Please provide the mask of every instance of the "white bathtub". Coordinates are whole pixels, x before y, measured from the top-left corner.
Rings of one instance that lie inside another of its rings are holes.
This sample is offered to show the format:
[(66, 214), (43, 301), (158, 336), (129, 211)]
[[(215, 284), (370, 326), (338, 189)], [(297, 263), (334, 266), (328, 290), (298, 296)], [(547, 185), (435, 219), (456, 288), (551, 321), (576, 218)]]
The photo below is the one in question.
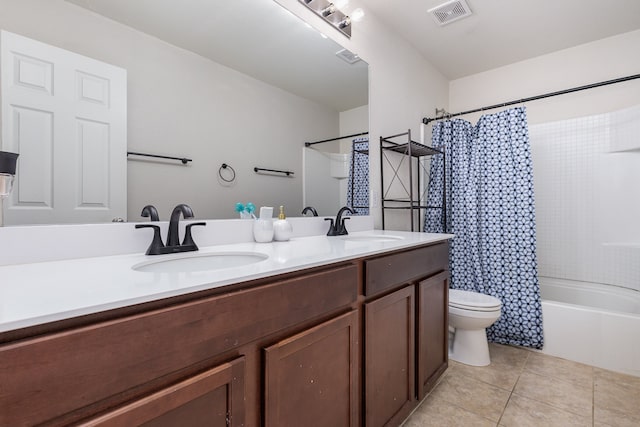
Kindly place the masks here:
[(544, 341), (543, 353), (619, 372), (640, 376), (640, 292), (618, 287), (544, 277), (540, 277), (543, 317)]

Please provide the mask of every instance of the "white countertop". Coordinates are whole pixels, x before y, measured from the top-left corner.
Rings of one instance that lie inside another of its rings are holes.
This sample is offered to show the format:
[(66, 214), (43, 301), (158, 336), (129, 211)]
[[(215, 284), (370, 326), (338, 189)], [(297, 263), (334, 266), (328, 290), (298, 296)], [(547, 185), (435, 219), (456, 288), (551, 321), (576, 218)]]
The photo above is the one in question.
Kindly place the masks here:
[[(316, 236), (295, 238), (288, 242), (258, 243), (241, 243), (202, 247), (200, 251), (173, 255), (150, 256), (134, 254), (4, 266), (0, 268), (0, 333), (45, 323), (190, 293), (332, 263), (445, 240), (452, 235), (393, 231), (371, 230), (351, 233), (348, 238), (375, 235), (387, 235), (403, 237), (399, 240), (383, 241), (347, 240), (341, 237)], [(243, 266), (207, 271), (183, 273), (161, 273), (136, 271), (131, 268), (143, 262), (215, 253), (226, 253), (231, 252), (256, 252), (268, 256), (266, 260)]]

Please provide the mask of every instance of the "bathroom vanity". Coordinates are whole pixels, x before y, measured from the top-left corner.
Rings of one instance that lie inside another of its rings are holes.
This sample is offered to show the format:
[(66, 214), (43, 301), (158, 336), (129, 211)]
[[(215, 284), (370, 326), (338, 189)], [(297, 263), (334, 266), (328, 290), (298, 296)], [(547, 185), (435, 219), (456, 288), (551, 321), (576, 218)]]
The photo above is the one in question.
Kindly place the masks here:
[[(6, 327), (0, 334), (0, 425), (146, 425), (153, 426), (198, 425), (204, 419), (213, 426), (377, 426), (401, 424), (447, 368), (448, 235), (377, 231), (351, 234), (349, 238), (316, 236), (263, 245), (248, 243), (211, 249), (236, 252), (263, 251), (270, 257), (265, 261), (215, 272), (141, 272), (130, 269), (145, 257), (136, 255), (2, 267), (6, 278), (43, 274), (48, 270), (59, 274), (73, 264), (81, 271), (67, 277), (50, 275), (51, 281), (66, 281), (58, 298), (65, 299), (65, 289), (76, 292), (84, 286), (87, 298), (100, 299), (105, 280), (112, 280), (115, 291), (129, 289), (137, 295), (118, 303), (70, 308), (66, 311), (21, 321), (22, 327)], [(151, 283), (174, 290), (152, 291), (143, 299), (141, 288), (151, 289)], [(94, 270), (80, 284), (83, 268)]]

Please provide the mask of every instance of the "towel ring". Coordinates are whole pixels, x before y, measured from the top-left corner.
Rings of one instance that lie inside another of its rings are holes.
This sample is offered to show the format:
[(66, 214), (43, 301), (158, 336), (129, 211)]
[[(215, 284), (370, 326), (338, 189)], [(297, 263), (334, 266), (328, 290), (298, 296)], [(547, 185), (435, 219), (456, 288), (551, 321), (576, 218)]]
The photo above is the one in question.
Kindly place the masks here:
[[(234, 181), (236, 177), (236, 173), (234, 169), (229, 165), (225, 163), (223, 163), (219, 169), (218, 173), (220, 178), (224, 181), (229, 183)], [(225, 170), (228, 169), (231, 171), (232, 175), (230, 179), (225, 178), (223, 175), (223, 170)]]

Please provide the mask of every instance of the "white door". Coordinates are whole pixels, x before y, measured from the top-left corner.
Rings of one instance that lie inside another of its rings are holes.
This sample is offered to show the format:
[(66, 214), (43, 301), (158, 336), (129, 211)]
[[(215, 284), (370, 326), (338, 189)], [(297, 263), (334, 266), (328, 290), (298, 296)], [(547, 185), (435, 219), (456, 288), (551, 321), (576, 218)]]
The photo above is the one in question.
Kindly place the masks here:
[(126, 70), (62, 49), (5, 31), (0, 31), (0, 90), (2, 114), (2, 150), (19, 153), (17, 174), (13, 193), (4, 202), (5, 225), (65, 223), (90, 223), (110, 221), (116, 217), (126, 218), (126, 149), (127, 145)]

